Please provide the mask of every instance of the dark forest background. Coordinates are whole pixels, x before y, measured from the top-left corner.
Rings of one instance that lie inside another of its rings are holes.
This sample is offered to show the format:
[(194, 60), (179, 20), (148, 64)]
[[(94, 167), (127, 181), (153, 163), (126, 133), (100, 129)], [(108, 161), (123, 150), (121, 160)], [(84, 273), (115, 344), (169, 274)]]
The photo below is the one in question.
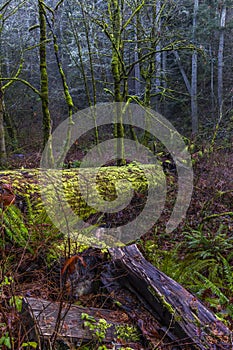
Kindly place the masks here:
[(225, 148), (231, 144), (232, 127), (233, 59), (232, 27), (233, 11), (231, 1), (200, 0), (156, 1), (121, 0), (97, 1), (68, 0), (60, 1), (42, 1), (8, 0), (0, 4), (0, 79), (1, 83), (0, 134), (0, 150), (2, 162), (6, 156), (5, 147), (9, 157), (13, 154), (23, 155), (43, 151), (43, 145), (51, 132), (60, 122), (76, 111), (95, 104), (108, 101), (129, 101), (153, 108), (169, 119), (182, 135), (209, 144), (215, 135)]

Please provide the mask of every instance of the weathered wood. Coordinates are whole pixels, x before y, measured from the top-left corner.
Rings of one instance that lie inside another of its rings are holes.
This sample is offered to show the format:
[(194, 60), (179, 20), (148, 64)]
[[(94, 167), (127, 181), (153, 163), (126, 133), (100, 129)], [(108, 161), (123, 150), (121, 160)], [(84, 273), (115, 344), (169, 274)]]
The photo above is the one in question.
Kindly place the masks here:
[(120, 269), (120, 274), (117, 280), (125, 287), (127, 287), (137, 295), (143, 302), (154, 316), (161, 324), (166, 326), (166, 330), (174, 335), (190, 346), (190, 349), (233, 349), (232, 335), (229, 329), (193, 295), (186, 290), (179, 284), (160, 271), (144, 259), (144, 258), (135, 244), (124, 248), (113, 248), (109, 250), (116, 267)]
[(84, 322), (81, 316), (83, 312), (94, 317), (97, 323), (101, 319), (105, 319), (110, 326), (107, 330), (105, 339), (103, 340), (106, 344), (112, 342), (116, 337), (116, 327), (121, 323), (113, 322), (116, 316), (112, 310), (93, 308), (86, 308), (74, 305), (67, 304), (63, 302), (62, 307), (60, 309), (61, 304), (58, 302), (50, 302), (45, 300), (33, 298), (23, 298), (23, 305), (22, 317), (24, 328), (28, 331), (30, 339), (42, 342), (49, 340), (54, 336), (54, 332), (56, 332), (56, 338), (64, 340), (67, 339), (71, 342), (76, 343), (87, 342), (93, 340), (94, 331), (90, 331), (88, 328), (84, 327)]
[(143, 338), (147, 340), (148, 344), (148, 349), (150, 345), (150, 348), (160, 350), (160, 349), (173, 350), (190, 350), (189, 345), (186, 340), (182, 341), (168, 330), (161, 324), (153, 316), (143, 304), (143, 302), (140, 302), (134, 292), (129, 290), (130, 289), (125, 288), (126, 284), (119, 284), (119, 277), (126, 273), (125, 270), (118, 270), (114, 269), (114, 265), (112, 262), (105, 266), (105, 270), (101, 274), (101, 280), (105, 287), (108, 291), (111, 297), (127, 314), (130, 318), (138, 327), (141, 330)]
[[(116, 344), (116, 326), (123, 324), (136, 324), (141, 330), (143, 338), (151, 344), (152, 348), (172, 350), (177, 349), (182, 350), (199, 349), (204, 350), (233, 349), (232, 336), (230, 330), (194, 296), (173, 280), (157, 269), (143, 258), (135, 244), (129, 247), (109, 249), (113, 261), (105, 261), (101, 266), (100, 279), (109, 293), (109, 297), (118, 302), (124, 311), (126, 318), (114, 315), (114, 311), (110, 310), (94, 308), (88, 308), (62, 303), (49, 302), (44, 300), (29, 298), (24, 298), (23, 322), (31, 340), (36, 340), (42, 344), (41, 349), (47, 349), (45, 342), (53, 340), (56, 334), (56, 339), (79, 345), (83, 343), (93, 341), (94, 332), (84, 328), (81, 314), (85, 313), (94, 317), (97, 321), (103, 317), (111, 327), (107, 330), (104, 342)], [(83, 264), (78, 260), (77, 268), (79, 272), (77, 283), (77, 288), (81, 287), (80, 272)], [(93, 269), (93, 263), (89, 265), (85, 263), (87, 270)]]

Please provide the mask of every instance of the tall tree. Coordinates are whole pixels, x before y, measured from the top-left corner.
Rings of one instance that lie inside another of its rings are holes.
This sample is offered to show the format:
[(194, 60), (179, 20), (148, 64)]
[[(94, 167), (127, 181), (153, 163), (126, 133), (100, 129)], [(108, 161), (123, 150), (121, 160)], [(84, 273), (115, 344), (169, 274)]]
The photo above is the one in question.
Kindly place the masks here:
[[(19, 75), (22, 69), (22, 60), (16, 73), (12, 79), (4, 84), (3, 85), (2, 78), (2, 59), (3, 51), (2, 47), (3, 41), (2, 34), (4, 27), (5, 23), (10, 17), (14, 15), (24, 2), (23, 0), (17, 4), (12, 6), (13, 0), (7, 0), (0, 8), (0, 166), (5, 166), (7, 161), (7, 157), (5, 137), (4, 118), (6, 114), (5, 100), (4, 99), (5, 91), (12, 85), (14, 81)], [(9, 74), (9, 69), (8, 72)]]
[(2, 87), (0, 87), (0, 167), (4, 166), (6, 163), (7, 156), (6, 151), (5, 137), (4, 122), (4, 97)]
[(46, 9), (45, 2), (42, 0), (38, 0), (39, 21), (40, 35), (40, 70), (41, 92), (42, 111), (43, 115), (43, 145), (45, 146), (49, 139), (51, 135), (51, 120), (49, 108), (49, 98), (48, 75), (47, 69), (46, 50), (47, 35), (46, 30), (46, 17), (45, 19)]
[(223, 0), (223, 2), (219, 5), (221, 7), (219, 8), (220, 14), (220, 34), (219, 38), (218, 57), (218, 101), (219, 111), (220, 115), (222, 115), (223, 101), (223, 76), (224, 56), (224, 40), (225, 36), (226, 18), (227, 9), (226, 5)]
[[(158, 95), (157, 94), (156, 105), (155, 107), (158, 112), (160, 110), (159, 103), (159, 94), (161, 90), (161, 86), (162, 84), (161, 80), (162, 76), (162, 61), (161, 40), (158, 40), (157, 44), (156, 45), (156, 50), (155, 59), (156, 63), (155, 72), (156, 76), (155, 83), (156, 84), (155, 91)], [(155, 6), (156, 10), (155, 11), (156, 15), (155, 19), (156, 27), (156, 32), (159, 39), (162, 27), (161, 24), (161, 14), (162, 10), (161, 1), (157, 0)]]
[(40, 96), (42, 105), (43, 121), (43, 146), (48, 146), (47, 151), (47, 156), (48, 164), (53, 165), (52, 139), (51, 132), (51, 119), (49, 107), (49, 95), (48, 74), (47, 70), (46, 49), (47, 38), (46, 25), (46, 10), (49, 8), (45, 4), (44, 0), (38, 0), (39, 23), (40, 33), (40, 51), (39, 49), (40, 55)]
[[(195, 48), (192, 55), (192, 66), (191, 87), (191, 108), (192, 128), (192, 135), (196, 135), (198, 131), (198, 116), (197, 95), (197, 70), (198, 66), (197, 57), (197, 51)], [(196, 40), (197, 20), (198, 8), (199, 4), (199, 0), (194, 0), (193, 19), (193, 42), (195, 46), (197, 44)]]

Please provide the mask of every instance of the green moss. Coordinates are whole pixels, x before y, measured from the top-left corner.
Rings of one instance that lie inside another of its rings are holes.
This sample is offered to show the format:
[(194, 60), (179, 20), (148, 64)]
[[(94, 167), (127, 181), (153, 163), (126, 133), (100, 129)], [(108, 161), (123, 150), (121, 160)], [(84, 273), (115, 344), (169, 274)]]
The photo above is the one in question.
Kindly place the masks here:
[[(160, 173), (155, 173), (153, 166), (149, 165), (142, 166), (136, 164), (122, 167), (104, 167), (99, 169), (89, 168), (56, 170), (44, 172), (47, 176), (44, 184), (38, 182), (39, 170), (31, 170), (0, 172), (2, 182), (11, 183), (15, 194), (22, 197), (26, 207), (26, 215), (22, 214), (19, 210), (15, 212), (10, 208), (9, 212), (10, 216), (6, 216), (9, 239), (13, 237), (17, 238), (17, 244), (23, 246), (28, 240), (34, 247), (37, 239), (42, 241), (46, 239), (52, 242), (55, 238), (55, 243), (49, 256), (49, 260), (53, 259), (57, 245), (63, 244), (58, 238), (59, 232), (48, 217), (48, 213), (52, 216), (57, 213), (54, 203), (62, 204), (62, 200), (67, 201), (69, 205), (77, 216), (77, 220), (89, 221), (90, 215), (99, 214), (97, 210), (91, 205), (87, 203), (80, 187), (80, 179), (85, 179), (84, 187), (88, 188), (87, 196), (92, 202), (96, 203), (95, 207), (104, 201), (110, 202), (115, 200), (119, 196), (123, 202), (131, 198), (132, 188), (135, 194), (141, 193), (146, 195), (148, 184), (147, 176), (152, 174), (153, 182), (150, 184), (155, 187), (160, 186)], [(72, 232), (66, 245), (71, 245), (72, 240), (81, 243), (86, 246), (94, 245), (103, 247), (107, 247), (106, 242), (110, 245), (123, 244), (103, 231), (102, 242), (93, 236), (93, 231), (96, 227), (90, 226), (78, 232)], [(42, 193), (47, 196), (46, 211), (41, 198)], [(56, 180), (62, 180), (60, 190), (56, 184)], [(104, 219), (104, 212), (102, 216), (98, 215), (100, 221)], [(118, 191), (117, 186), (120, 182)], [(16, 236), (13, 232), (17, 232)]]
[(148, 286), (148, 290), (153, 296), (157, 301), (158, 302), (165, 308), (166, 308), (171, 315), (175, 315), (175, 311), (171, 305), (171, 304), (166, 301), (164, 296), (158, 293), (156, 293), (156, 291), (150, 286)]

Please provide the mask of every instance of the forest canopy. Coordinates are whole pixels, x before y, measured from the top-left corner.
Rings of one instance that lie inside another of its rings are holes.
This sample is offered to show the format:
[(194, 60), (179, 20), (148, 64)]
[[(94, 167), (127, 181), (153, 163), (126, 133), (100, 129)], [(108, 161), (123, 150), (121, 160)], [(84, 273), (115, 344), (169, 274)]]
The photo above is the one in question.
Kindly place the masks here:
[[(23, 153), (30, 150), (41, 151), (51, 131), (63, 120), (80, 109), (103, 102), (120, 101), (138, 103), (162, 113), (185, 136), (197, 135), (207, 143), (213, 136), (213, 129), (221, 125), (218, 135), (220, 139), (229, 140), (232, 129), (232, 75), (230, 74), (232, 66), (232, 8), (229, 2), (188, 0), (170, 1), (88, 1), (78, 0), (56, 1), (51, 0), (45, 1), (9, 0), (0, 5), (0, 79), (1, 83), (0, 134), (0, 152), (4, 158), (7, 149), (9, 153)], [(27, 129), (33, 137), (33, 143), (28, 137)]]

